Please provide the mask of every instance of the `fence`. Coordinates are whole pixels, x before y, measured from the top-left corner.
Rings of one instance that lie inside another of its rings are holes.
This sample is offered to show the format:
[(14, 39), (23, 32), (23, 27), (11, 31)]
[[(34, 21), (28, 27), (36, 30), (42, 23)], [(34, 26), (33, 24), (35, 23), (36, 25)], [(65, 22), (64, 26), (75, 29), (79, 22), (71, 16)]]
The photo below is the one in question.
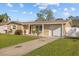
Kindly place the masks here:
[(69, 27), (68, 33), (67, 31), (66, 36), (71, 37), (79, 37), (79, 28), (77, 27), (71, 27), (70, 29)]

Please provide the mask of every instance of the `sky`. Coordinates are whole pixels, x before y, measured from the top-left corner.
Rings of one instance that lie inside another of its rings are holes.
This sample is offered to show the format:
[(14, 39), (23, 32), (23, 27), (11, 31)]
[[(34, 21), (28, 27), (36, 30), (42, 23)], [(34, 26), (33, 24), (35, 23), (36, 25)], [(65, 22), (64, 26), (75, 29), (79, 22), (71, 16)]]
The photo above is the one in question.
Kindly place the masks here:
[(47, 8), (52, 10), (53, 12), (54, 17), (57, 18), (65, 18), (63, 19), (67, 18), (67, 17), (72, 15), (73, 16), (79, 16), (79, 3), (0, 3), (0, 14), (5, 13), (7, 13), (10, 17), (12, 21), (20, 21), (24, 22), (27, 21), (25, 22), (29, 21), (33, 21), (37, 19), (37, 18), (36, 14), (42, 9), (43, 9)]

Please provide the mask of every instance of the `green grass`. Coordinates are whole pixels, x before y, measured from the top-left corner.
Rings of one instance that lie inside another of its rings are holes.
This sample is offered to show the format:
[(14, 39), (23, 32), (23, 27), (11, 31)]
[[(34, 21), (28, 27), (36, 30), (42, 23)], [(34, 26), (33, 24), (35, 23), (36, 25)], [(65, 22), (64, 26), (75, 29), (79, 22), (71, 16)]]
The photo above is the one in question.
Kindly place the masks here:
[(0, 34), (0, 48), (2, 48), (14, 45), (20, 43), (21, 43), (32, 40), (36, 39), (38, 37), (32, 36), (28, 36), (16, 35), (8, 35)]
[(60, 39), (58, 40), (57, 40), (44, 46), (42, 46), (42, 47), (35, 50), (25, 55), (28, 56), (79, 56), (79, 40), (77, 39)]

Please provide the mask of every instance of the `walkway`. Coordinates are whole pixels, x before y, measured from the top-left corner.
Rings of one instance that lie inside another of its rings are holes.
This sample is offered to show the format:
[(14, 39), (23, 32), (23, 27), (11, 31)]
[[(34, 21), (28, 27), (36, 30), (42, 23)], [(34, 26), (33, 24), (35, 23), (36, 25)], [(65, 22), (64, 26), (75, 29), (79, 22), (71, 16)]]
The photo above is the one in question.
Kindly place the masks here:
[(4, 48), (0, 49), (0, 56), (20, 56), (30, 52), (33, 51), (33, 50), (38, 48), (44, 45), (53, 41), (57, 39), (58, 38), (41, 38), (39, 39), (38, 39), (30, 41), (24, 43), (20, 43), (20, 44), (9, 47)]

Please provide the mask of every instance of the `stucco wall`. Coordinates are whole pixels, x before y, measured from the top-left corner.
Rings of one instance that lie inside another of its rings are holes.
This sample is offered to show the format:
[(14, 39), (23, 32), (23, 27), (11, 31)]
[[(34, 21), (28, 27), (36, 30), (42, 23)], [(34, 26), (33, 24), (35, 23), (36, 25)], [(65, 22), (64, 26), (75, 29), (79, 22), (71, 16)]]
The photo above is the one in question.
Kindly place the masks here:
[(18, 24), (12, 24), (8, 24), (8, 29), (13, 29), (13, 26), (15, 25), (17, 30), (22, 30), (23, 26)]
[(68, 33), (71, 28), (71, 26), (70, 22), (66, 22), (65, 26), (64, 24), (65, 28), (65, 33)]
[(51, 25), (44, 25), (44, 34), (45, 36), (49, 36), (49, 26)]
[(4, 31), (8, 29), (7, 26), (8, 25), (3, 25), (1, 26), (0, 27), (0, 33), (4, 33), (5, 35), (6, 31)]
[[(24, 30), (23, 25), (11, 23), (7, 25), (8, 27), (8, 32), (11, 28), (12, 30), (12, 34), (14, 34), (16, 30), (22, 30), (24, 33)], [(16, 29), (13, 29), (13, 26), (16, 26)]]

